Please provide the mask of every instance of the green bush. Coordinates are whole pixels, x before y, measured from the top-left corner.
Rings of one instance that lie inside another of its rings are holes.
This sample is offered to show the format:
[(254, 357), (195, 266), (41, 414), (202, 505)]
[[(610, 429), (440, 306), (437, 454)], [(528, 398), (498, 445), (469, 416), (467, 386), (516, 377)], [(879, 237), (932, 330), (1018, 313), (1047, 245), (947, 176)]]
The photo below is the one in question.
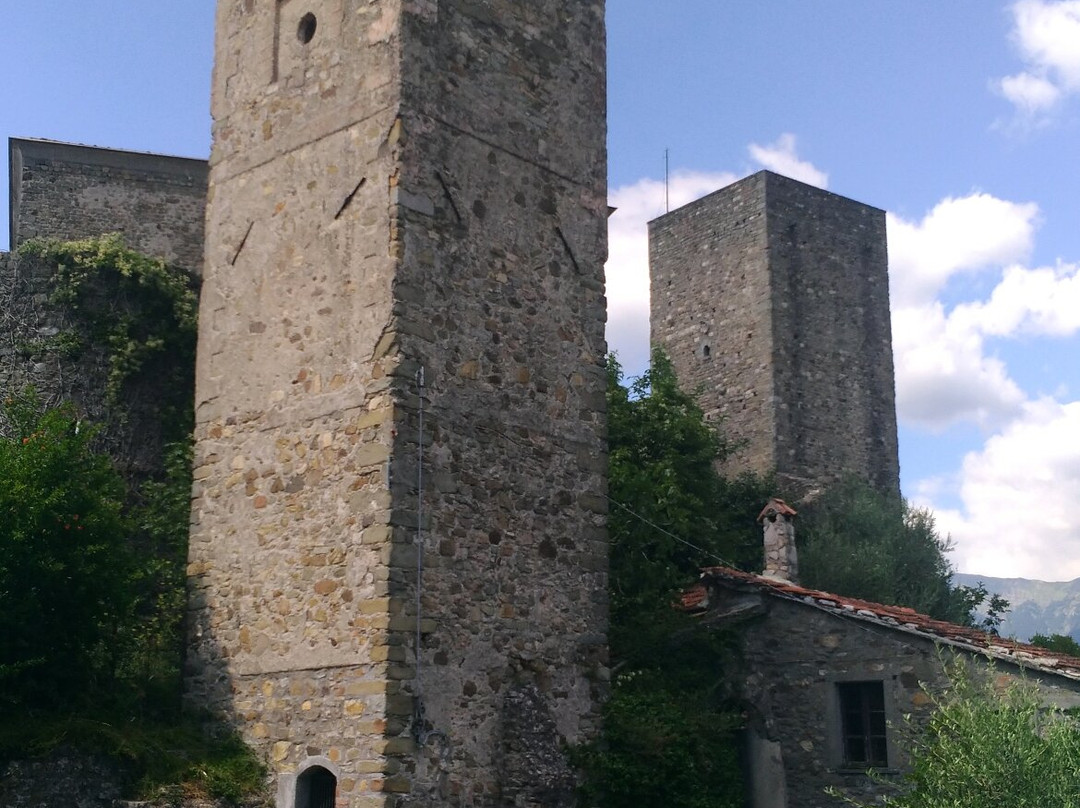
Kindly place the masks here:
[(123, 510), (124, 484), (108, 460), (90, 449), (94, 430), (79, 420), (70, 407), (41, 410), (31, 395), (9, 397), (2, 407), (8, 433), (0, 442), (0, 701), (12, 705), (55, 706), (88, 701), (106, 690), (130, 644), (135, 596), (133, 581), (135, 564), (127, 543), (132, 527)]
[(924, 730), (911, 729), (911, 770), (901, 794), (886, 799), (885, 804), (897, 808), (1076, 808), (1080, 805), (1080, 724), (1066, 713), (1045, 707), (1036, 684), (1018, 679), (1002, 689), (996, 685), (993, 669), (980, 675), (959, 662), (949, 669), (950, 686), (942, 693), (928, 692), (935, 710)]

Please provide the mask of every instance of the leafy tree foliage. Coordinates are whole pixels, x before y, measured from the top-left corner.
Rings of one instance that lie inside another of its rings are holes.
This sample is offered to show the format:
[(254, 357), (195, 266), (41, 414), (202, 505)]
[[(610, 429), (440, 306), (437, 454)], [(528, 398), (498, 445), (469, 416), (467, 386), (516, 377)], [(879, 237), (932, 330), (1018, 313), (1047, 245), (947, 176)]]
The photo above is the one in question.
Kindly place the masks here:
[(651, 370), (624, 388), (621, 367), (610, 357), (608, 395), (611, 512), (609, 517), (611, 621), (609, 637), (615, 672), (612, 695), (605, 707), (602, 742), (580, 752), (587, 778), (582, 798), (587, 806), (669, 805), (678, 808), (719, 808), (742, 805), (742, 793), (734, 734), (739, 722), (725, 698), (718, 661), (724, 658), (726, 638), (715, 632), (703, 630), (674, 606), (679, 591), (696, 578), (701, 567), (761, 556), (759, 532), (754, 519), (771, 492), (771, 483), (747, 476), (731, 482), (719, 477), (714, 464), (731, 449), (705, 419), (694, 399), (679, 388), (671, 363), (662, 352), (654, 352)]
[(695, 579), (703, 566), (735, 563), (750, 555), (760, 564), (761, 540), (754, 518), (771, 493), (771, 481), (745, 476), (733, 481), (724, 480), (716, 470), (716, 462), (730, 454), (731, 447), (707, 421), (693, 397), (681, 390), (669, 359), (658, 349), (653, 354), (651, 369), (624, 387), (621, 367), (613, 357), (608, 359), (609, 487), (612, 507), (609, 519), (611, 612), (612, 616), (611, 645), (617, 654), (629, 654), (645, 640), (651, 657), (653, 638), (667, 632), (671, 621), (677, 619), (670, 606), (679, 590)]
[(911, 771), (906, 780), (906, 788), (898, 795), (886, 799), (885, 804), (897, 808), (1003, 808), (1078, 808), (1080, 804), (1080, 724), (1066, 713), (1045, 709), (1035, 683), (1018, 680), (1003, 690), (995, 686), (992, 675), (979, 676), (967, 666), (958, 662), (949, 670), (950, 686), (942, 693), (928, 692), (935, 709), (924, 730), (911, 725)]
[(903, 499), (886, 497), (859, 480), (847, 479), (824, 494), (820, 499), (800, 508), (798, 527), (800, 578), (804, 585), (848, 596), (887, 604), (906, 606), (936, 618), (967, 625), (975, 625), (974, 608), (986, 602), (989, 616), (980, 627), (995, 630), (1008, 606), (1007, 601), (991, 594), (983, 587), (954, 587), (951, 582), (953, 570), (945, 554), (951, 549), (950, 541), (939, 534), (930, 511), (913, 507)]
[(179, 709), (184, 584), (190, 481), (190, 450), (186, 442), (169, 448), (166, 478), (144, 483), (135, 507), (110, 459), (93, 448), (95, 431), (68, 406), (43, 409), (32, 392), (7, 398), (1, 411), (5, 437), (0, 438), (0, 701), (35, 709), (76, 708), (105, 701), (128, 710), (176, 713)]
[(128, 639), (135, 599), (132, 584), (134, 561), (125, 543), (131, 527), (123, 511), (124, 486), (108, 460), (90, 449), (93, 430), (80, 423), (69, 408), (40, 412), (33, 398), (15, 397), (6, 400), (3, 410), (13, 435), (0, 443), (0, 699), (23, 705), (67, 701), (112, 679)]
[(1059, 653), (1075, 657), (1080, 657), (1080, 644), (1070, 636), (1059, 634), (1044, 635), (1040, 634), (1035, 634), (1031, 639), (1031, 644)]

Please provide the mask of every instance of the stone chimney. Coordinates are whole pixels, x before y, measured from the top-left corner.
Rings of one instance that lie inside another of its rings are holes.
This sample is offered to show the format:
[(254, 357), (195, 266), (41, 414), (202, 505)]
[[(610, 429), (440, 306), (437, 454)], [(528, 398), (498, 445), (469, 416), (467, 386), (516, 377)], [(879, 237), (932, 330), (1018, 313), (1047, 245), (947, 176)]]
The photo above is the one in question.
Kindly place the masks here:
[(765, 567), (762, 576), (792, 583), (798, 583), (798, 565), (793, 518), (797, 512), (782, 500), (774, 497), (767, 504), (756, 520), (763, 525)]

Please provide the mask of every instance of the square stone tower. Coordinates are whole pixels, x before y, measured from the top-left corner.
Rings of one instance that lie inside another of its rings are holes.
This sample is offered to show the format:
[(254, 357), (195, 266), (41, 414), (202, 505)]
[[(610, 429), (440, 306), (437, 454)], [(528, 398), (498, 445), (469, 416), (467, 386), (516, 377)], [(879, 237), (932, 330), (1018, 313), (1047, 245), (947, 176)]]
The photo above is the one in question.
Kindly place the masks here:
[(605, 43), (603, 0), (220, 0), (213, 98), (214, 131), (196, 395), (196, 463), (190, 558), (188, 699), (225, 715), (271, 762), (282, 807), (568, 805), (572, 784), (561, 746), (592, 734), (606, 675), (606, 494), (603, 264), (606, 252)]
[(667, 350), (683, 386), (700, 392), (700, 402), (708, 417), (721, 419), (724, 433), (741, 445), (731, 464), (732, 470), (777, 471), (782, 485), (799, 495), (848, 474), (858, 475), (886, 494), (900, 495), (885, 218), (883, 211), (764, 170), (655, 220), (649, 224), (651, 284), (651, 341)]

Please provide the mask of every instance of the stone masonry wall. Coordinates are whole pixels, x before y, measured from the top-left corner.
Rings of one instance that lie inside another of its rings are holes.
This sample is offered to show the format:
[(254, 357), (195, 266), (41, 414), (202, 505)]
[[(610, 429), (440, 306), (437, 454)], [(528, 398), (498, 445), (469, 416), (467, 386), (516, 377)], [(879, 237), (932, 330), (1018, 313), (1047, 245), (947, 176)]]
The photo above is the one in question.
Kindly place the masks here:
[(207, 166), (204, 160), (113, 150), (43, 140), (12, 139), (8, 142), (11, 171), (10, 239), (13, 253), (23, 241), (36, 237), (75, 240), (119, 231), (133, 249), (161, 258), (197, 274), (202, 266), (203, 225), (206, 197)]
[(732, 460), (732, 470), (775, 471), (798, 494), (848, 473), (856, 474), (886, 493), (899, 494), (899, 478), (884, 212), (769, 172), (760, 172), (650, 223), (650, 260), (652, 276), (652, 341), (666, 348), (684, 385), (699, 390), (706, 414), (722, 419), (724, 432), (745, 446)]
[(279, 4), (220, 3), (213, 107), (215, 126), (197, 388), (197, 449), (190, 573), (193, 647), (188, 678), (190, 699), (225, 711), (270, 758), (279, 786), (279, 806), (291, 805), (298, 774), (317, 764), (337, 776), (339, 806), (569, 805), (573, 786), (561, 746), (592, 734), (606, 678), (606, 571), (602, 264), (606, 256), (603, 2), (285, 0)]
[[(741, 691), (749, 717), (749, 732), (779, 745), (784, 773), (788, 808), (838, 808), (844, 802), (827, 796), (823, 790), (831, 785), (868, 801), (889, 788), (868, 779), (864, 772), (843, 769), (837, 684), (843, 682), (881, 680), (884, 684), (886, 713), (889, 722), (888, 757), (890, 771), (901, 771), (907, 764), (901, 741), (905, 714), (914, 714), (916, 722), (929, 715), (932, 707), (921, 683), (936, 689), (947, 684), (941, 664), (949, 652), (926, 638), (840, 618), (798, 603), (766, 597), (764, 614), (740, 626), (741, 652), (730, 663), (740, 671)], [(1080, 706), (1080, 684), (1060, 677), (1040, 677), (1028, 672), (1024, 677), (1039, 684), (1048, 704), (1064, 708)], [(1020, 675), (1017, 668), (998, 662), (994, 674), (1006, 678)], [(986, 661), (974, 655), (969, 660), (978, 667)]]
[(721, 421), (724, 432), (743, 444), (732, 466), (759, 472), (774, 471), (778, 462), (775, 445), (776, 421), (773, 364), (773, 303), (769, 275), (765, 204), (765, 175), (764, 171), (649, 222), (651, 297), (650, 342), (665, 349), (685, 390), (700, 391), (699, 401), (708, 419)]
[(774, 174), (767, 174), (766, 195), (769, 261), (772, 277), (776, 439), (777, 465), (782, 473), (821, 482), (845, 472), (859, 475), (883, 492), (899, 495), (899, 472), (886, 239), (885, 212)]
[(152, 366), (126, 385), (123, 417), (106, 403), (107, 359), (100, 346), (89, 345), (74, 355), (56, 348), (55, 339), (76, 325), (64, 311), (50, 304), (52, 269), (39, 259), (18, 256), (17, 249), (26, 240), (36, 237), (72, 240), (121, 231), (131, 247), (165, 259), (195, 274), (201, 270), (207, 166), (205, 161), (96, 148), (41, 140), (12, 139), (8, 145), (11, 168), (11, 253), (0, 255), (0, 390), (10, 394), (31, 385), (45, 404), (73, 403), (82, 417), (103, 428), (98, 440), (133, 481), (161, 471), (163, 438), (158, 412), (163, 392)]

